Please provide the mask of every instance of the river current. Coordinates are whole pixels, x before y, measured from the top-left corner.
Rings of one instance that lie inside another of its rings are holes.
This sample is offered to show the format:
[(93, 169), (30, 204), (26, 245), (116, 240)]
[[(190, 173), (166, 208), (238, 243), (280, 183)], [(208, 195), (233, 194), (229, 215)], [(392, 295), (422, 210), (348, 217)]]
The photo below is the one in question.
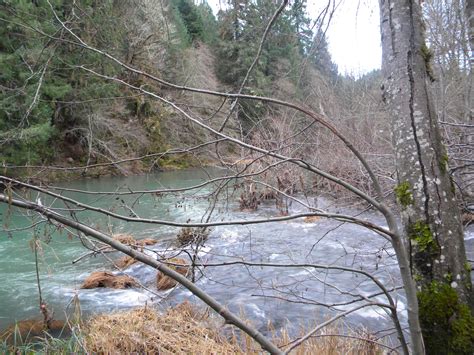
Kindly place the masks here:
[[(240, 226), (223, 226), (212, 228), (209, 238), (199, 252), (199, 260), (204, 264), (239, 262), (259, 264), (307, 264), (301, 267), (285, 267), (232, 264), (234, 265), (201, 267), (196, 272), (196, 284), (237, 314), (244, 314), (260, 331), (267, 332), (269, 320), (275, 329), (285, 327), (295, 330), (301, 325), (310, 326), (360, 304), (354, 301), (358, 296), (368, 297), (381, 291), (369, 278), (357, 273), (312, 268), (308, 264), (337, 265), (371, 272), (389, 289), (395, 289), (391, 294), (396, 301), (402, 323), (406, 322), (404, 309), (405, 299), (402, 291), (397, 288), (401, 285), (396, 261), (389, 243), (375, 233), (364, 228), (327, 219), (311, 220), (298, 219), (283, 222)], [(111, 262), (102, 256), (88, 257), (74, 264), (72, 262), (87, 252), (75, 236), (66, 230), (54, 231), (37, 215), (1, 205), (0, 212), (3, 223), (0, 240), (0, 330), (18, 320), (39, 318), (35, 255), (31, 246), (35, 233), (42, 241), (38, 254), (40, 282), (43, 297), (54, 310), (56, 318), (66, 318), (79, 304), (83, 315), (130, 308), (147, 304), (164, 305), (175, 304), (186, 300), (203, 305), (183, 286), (170, 291), (155, 291), (156, 270), (137, 263), (123, 271), (138, 280), (149, 289), (105, 289), (81, 290), (80, 285), (93, 270), (112, 270)], [(136, 213), (141, 217), (184, 222), (188, 221), (199, 222), (209, 206), (207, 194), (212, 188), (208, 186), (191, 194), (170, 196), (146, 195), (137, 200), (137, 195), (105, 196), (66, 192), (62, 193), (85, 203), (124, 214)], [(202, 182), (208, 175), (202, 170), (188, 170), (130, 177), (111, 177), (62, 183), (61, 187), (90, 191), (120, 191), (186, 187)], [(136, 239), (157, 238), (161, 242), (149, 248), (150, 255), (177, 255), (179, 251), (172, 250), (174, 237), (180, 229), (174, 227), (129, 223), (78, 210), (75, 215), (79, 220), (104, 232), (132, 234)], [(246, 220), (279, 215), (272, 201), (266, 202), (255, 212), (238, 211), (237, 196), (226, 196), (227, 202), (219, 203), (213, 215), (213, 220)], [(353, 326), (362, 326), (376, 332), (387, 328), (387, 334), (393, 332), (393, 325), (385, 311), (376, 307), (365, 307), (353, 313), (346, 320)], [(341, 206), (326, 199), (313, 197), (311, 202), (331, 212), (355, 215), (361, 218), (384, 226), (383, 218), (377, 214)], [(474, 259), (474, 229), (466, 232), (466, 245), (469, 259)], [(57, 208), (66, 207), (60, 203), (42, 195), (29, 195), (33, 199)], [(308, 211), (293, 202), (291, 213)], [(379, 295), (369, 299), (386, 302), (386, 297)], [(178, 256), (186, 259), (191, 252), (189, 248)], [(118, 253), (106, 254), (110, 259), (118, 259)], [(212, 170), (213, 177), (220, 173)], [(329, 309), (322, 304), (333, 305)]]

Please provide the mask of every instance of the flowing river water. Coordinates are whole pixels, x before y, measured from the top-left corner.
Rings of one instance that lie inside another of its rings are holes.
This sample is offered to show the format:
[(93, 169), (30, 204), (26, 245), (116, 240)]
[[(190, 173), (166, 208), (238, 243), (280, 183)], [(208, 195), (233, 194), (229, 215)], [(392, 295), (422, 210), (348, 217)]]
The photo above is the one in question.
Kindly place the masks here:
[[(75, 264), (71, 262), (87, 252), (80, 241), (66, 230), (53, 232), (39, 216), (0, 204), (0, 213), (3, 224), (0, 234), (0, 330), (18, 320), (38, 318), (38, 287), (36, 279), (35, 254), (31, 246), (35, 234), (43, 241), (38, 256), (42, 296), (54, 310), (56, 318), (69, 317), (78, 303), (84, 315), (123, 309), (149, 304), (175, 304), (186, 300), (201, 303), (182, 286), (170, 291), (155, 291), (156, 270), (137, 263), (124, 271), (149, 288), (120, 290), (106, 289), (81, 290), (80, 285), (93, 270), (112, 270), (110, 261), (102, 256), (84, 258)], [(200, 287), (237, 314), (244, 314), (260, 331), (267, 332), (269, 320), (275, 329), (286, 327), (294, 330), (301, 325), (312, 326), (333, 315), (350, 309), (359, 304), (354, 299), (371, 295), (381, 290), (368, 278), (356, 273), (300, 267), (257, 266), (234, 264), (229, 266), (211, 266), (198, 269), (196, 282)], [(343, 266), (371, 272), (389, 289), (400, 287), (398, 268), (392, 249), (387, 241), (375, 233), (364, 228), (327, 219), (311, 220), (298, 219), (283, 222), (240, 226), (221, 226), (212, 228), (209, 238), (199, 252), (201, 263), (216, 264), (240, 261), (269, 264), (322, 264)], [(85, 203), (127, 215), (132, 212), (124, 205), (132, 206), (133, 212), (141, 217), (183, 222), (199, 222), (211, 202), (205, 197), (211, 186), (185, 196), (144, 195), (137, 201), (137, 195), (105, 196), (67, 192), (63, 194)], [(186, 187), (200, 183), (208, 176), (202, 169), (151, 174), (142, 176), (87, 179), (61, 184), (63, 188), (92, 191), (120, 191)], [(105, 232), (132, 234), (136, 238), (156, 238), (162, 241), (149, 249), (168, 255), (176, 255), (169, 248), (179, 229), (172, 227), (119, 221), (85, 211), (78, 211), (74, 214), (79, 220)], [(221, 202), (212, 216), (214, 220), (246, 220), (279, 215), (272, 202), (262, 204), (256, 212), (239, 212), (236, 196), (229, 196), (226, 203)], [(385, 311), (376, 307), (365, 307), (351, 314), (347, 321), (352, 325), (366, 327), (376, 332), (386, 328), (388, 333), (393, 332), (393, 325)], [(332, 212), (356, 215), (361, 219), (384, 225), (383, 217), (371, 212), (363, 212), (354, 208), (344, 207), (323, 198), (312, 198), (320, 207)], [(396, 290), (391, 293), (396, 301), (402, 323), (406, 323), (405, 300), (402, 290)], [(469, 260), (474, 258), (474, 229), (465, 233)], [(63, 205), (44, 196), (32, 195), (29, 197), (58, 208)], [(304, 208), (292, 203), (291, 212), (307, 212)], [(387, 302), (382, 294), (370, 299)], [(119, 258), (116, 253), (107, 255), (113, 259)], [(330, 310), (322, 304), (334, 305)], [(179, 256), (186, 258), (188, 254), (184, 252)], [(213, 177), (220, 174), (212, 170)]]

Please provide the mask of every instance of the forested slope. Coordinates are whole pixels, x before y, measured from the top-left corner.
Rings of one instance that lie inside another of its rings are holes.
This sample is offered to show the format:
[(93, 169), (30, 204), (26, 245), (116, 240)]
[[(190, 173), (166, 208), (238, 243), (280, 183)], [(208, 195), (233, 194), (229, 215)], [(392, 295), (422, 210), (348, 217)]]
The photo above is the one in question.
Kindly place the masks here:
[[(222, 143), (216, 150), (208, 143), (217, 137), (185, 118), (178, 108), (216, 129), (250, 142), (308, 159), (328, 172), (348, 178), (360, 188), (370, 190), (370, 179), (362, 173), (358, 162), (347, 158), (348, 153), (344, 145), (329, 138), (325, 130), (293, 111), (279, 106), (254, 100), (229, 100), (222, 97), (175, 89), (124, 69), (124, 65), (146, 72), (172, 84), (215, 91), (272, 97), (295, 103), (324, 116), (359, 149), (388, 186), (393, 186), (393, 158), (388, 119), (382, 105), (381, 76), (378, 70), (360, 77), (342, 76), (329, 55), (326, 33), (333, 12), (329, 7), (318, 14), (308, 14), (305, 0), (294, 1), (284, 8), (261, 42), (265, 31), (277, 9), (275, 1), (228, 1), (216, 17), (206, 2), (195, 3), (191, 0), (137, 0), (130, 2), (107, 0), (47, 0), (29, 1), (0, 2), (0, 159), (10, 175), (23, 176), (26, 170), (17, 166), (57, 166), (76, 170), (44, 169), (41, 176), (51, 178), (69, 178), (71, 173), (95, 176), (103, 174), (133, 174), (160, 168), (174, 168), (220, 162), (226, 164), (252, 157), (250, 153)], [(462, 125), (469, 125), (470, 83), (466, 53), (467, 43), (460, 37), (446, 37), (444, 28), (464, 28), (463, 17), (449, 15), (452, 9), (434, 1), (425, 7), (429, 47), (426, 51), (434, 80), (432, 87), (453, 158), (451, 165), (461, 188), (470, 189), (465, 177), (470, 144)], [(153, 92), (176, 106), (143, 95), (132, 86)], [(76, 168), (105, 163), (100, 169)], [(259, 159), (261, 167), (272, 163), (271, 159)], [(292, 174), (287, 168), (281, 168), (276, 175)], [(325, 181), (311, 181), (313, 187), (319, 188)], [(122, 65), (103, 55), (100, 51), (115, 57)], [(335, 184), (329, 188), (336, 194), (340, 192)], [(116, 163), (144, 156), (148, 158)], [(111, 78), (129, 83), (124, 86)]]
[[(89, 45), (105, 51), (126, 64), (174, 83), (220, 91), (237, 91), (255, 57), (263, 31), (276, 6), (271, 2), (251, 4), (245, 9), (231, 7), (216, 18), (207, 4), (196, 6), (190, 1), (136, 1), (134, 5), (113, 1), (9, 1), (0, 3), (0, 63), (2, 67), (0, 101), (1, 160), (7, 165), (85, 165), (100, 162), (107, 162), (161, 152), (182, 143), (198, 143), (207, 139), (206, 133), (197, 139), (171, 109), (137, 94), (130, 89), (98, 77), (92, 73), (125, 79), (135, 86), (149, 85), (185, 108), (202, 116), (209, 115), (216, 121), (225, 119), (229, 102), (225, 102), (219, 113), (214, 113), (221, 100), (197, 94), (184, 94), (151, 84), (141, 77), (132, 75), (111, 60), (80, 46), (59, 24), (54, 13), (67, 20), (66, 25)], [(246, 93), (306, 100), (312, 95), (311, 88), (316, 80), (325, 85), (337, 77), (337, 68), (331, 63), (323, 33), (314, 35), (309, 28), (310, 20), (304, 12), (304, 6), (296, 2), (276, 23), (265, 44), (259, 61), (241, 91)], [(239, 134), (242, 128), (246, 134), (270, 112), (269, 108), (259, 104), (243, 101), (237, 115), (232, 117), (229, 124)], [(191, 163), (182, 157), (171, 157), (158, 162), (146, 161), (111, 169), (124, 173), (158, 165)]]

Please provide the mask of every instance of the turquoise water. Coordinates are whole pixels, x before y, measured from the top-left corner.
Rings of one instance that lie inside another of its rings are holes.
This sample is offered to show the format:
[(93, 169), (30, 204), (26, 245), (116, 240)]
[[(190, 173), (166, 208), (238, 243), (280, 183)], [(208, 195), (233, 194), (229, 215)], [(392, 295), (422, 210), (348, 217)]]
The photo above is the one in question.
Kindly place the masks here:
[[(40, 317), (34, 254), (30, 245), (35, 235), (42, 241), (39, 256), (40, 277), (43, 297), (55, 311), (56, 318), (64, 318), (73, 311), (73, 305), (79, 303), (83, 313), (109, 311), (160, 302), (160, 297), (166, 297), (166, 303), (177, 303), (185, 300), (203, 304), (186, 289), (181, 286), (171, 293), (155, 291), (156, 270), (137, 263), (125, 271), (150, 289), (113, 290), (109, 289), (81, 290), (80, 285), (90, 272), (100, 269), (112, 270), (111, 262), (102, 256), (85, 258), (74, 266), (71, 262), (87, 252), (77, 237), (67, 230), (57, 231), (36, 215), (0, 204), (0, 212), (3, 226), (0, 237), (0, 329), (16, 321)], [(358, 226), (322, 219), (308, 223), (301, 219), (283, 222), (252, 225), (232, 225), (213, 228), (207, 241), (199, 254), (199, 262), (214, 264), (239, 261), (254, 263), (296, 264), (307, 263), (345, 266), (371, 272), (389, 289), (400, 285), (398, 268), (393, 251), (389, 243), (374, 233)], [(201, 267), (197, 273), (197, 285), (237, 314), (244, 314), (264, 333), (270, 320), (276, 329), (291, 324), (296, 332), (300, 324), (313, 326), (316, 321), (324, 320), (335, 311), (343, 311), (358, 303), (350, 303), (356, 295), (369, 295), (380, 291), (371, 281), (359, 274), (304, 268), (253, 267), (234, 264), (226, 267), (214, 266)], [(214, 185), (185, 194), (161, 195), (99, 195), (68, 192), (63, 193), (84, 203), (126, 215), (131, 213), (126, 204), (141, 217), (183, 222), (201, 220), (212, 203), (209, 194)], [(82, 190), (119, 192), (140, 189), (177, 188), (194, 185), (209, 177), (203, 170), (188, 170), (140, 176), (93, 179), (62, 183), (63, 187)], [(76, 210), (73, 216), (82, 222), (109, 233), (130, 233), (138, 239), (151, 237), (166, 241), (174, 237), (179, 229), (173, 227), (125, 222), (86, 211)], [(229, 189), (222, 192), (222, 201), (217, 205), (213, 220), (230, 219), (239, 220), (279, 215), (272, 201), (263, 203), (257, 212), (242, 212), (238, 210), (237, 196)], [(393, 325), (386, 313), (375, 307), (364, 308), (348, 317), (350, 324), (380, 331), (385, 328), (390, 333)], [(347, 213), (383, 226), (384, 222), (380, 215), (347, 207), (338, 206), (331, 201), (313, 197), (319, 207), (331, 212)], [(393, 294), (402, 324), (406, 321), (405, 298), (402, 290), (395, 290)], [(169, 250), (164, 242), (152, 247), (154, 252), (188, 258), (190, 250)], [(29, 198), (57, 208), (65, 208), (63, 204), (48, 197), (32, 194)], [(474, 229), (466, 232), (466, 246), (471, 260), (474, 254)], [(307, 212), (304, 208), (293, 203), (290, 213)], [(328, 310), (321, 303), (342, 305)], [(210, 175), (215, 176), (223, 171), (212, 170)], [(20, 230), (38, 222), (37, 227)], [(383, 296), (377, 296), (377, 301), (386, 302)], [(107, 255), (114, 259), (120, 256), (116, 253)]]
[[(0, 329), (17, 320), (39, 317), (39, 297), (33, 243), (35, 236), (40, 242), (38, 257), (40, 280), (43, 298), (54, 308), (56, 317), (63, 319), (65, 310), (70, 310), (73, 297), (79, 293), (79, 288), (86, 275), (93, 270), (108, 267), (110, 263), (102, 257), (90, 257), (73, 265), (72, 261), (87, 252), (74, 232), (64, 229), (60, 230), (46, 223), (43, 218), (35, 213), (27, 212), (1, 203), (0, 212), (2, 227), (0, 234)], [(163, 196), (151, 195), (100, 196), (83, 194), (75, 192), (62, 192), (62, 194), (84, 203), (129, 216), (130, 211), (124, 205), (132, 206), (133, 212), (144, 218), (153, 218), (173, 221), (200, 220), (207, 205), (207, 199), (201, 198), (210, 188), (206, 187), (187, 195), (180, 194)], [(202, 182), (208, 175), (202, 170), (188, 170), (129, 177), (108, 177), (97, 179), (88, 179), (58, 184), (62, 187), (88, 191), (121, 191), (187, 187)], [(161, 239), (168, 238), (176, 234), (176, 228), (146, 224), (130, 223), (105, 217), (100, 214), (77, 210), (74, 215), (79, 220), (102, 231), (112, 233), (130, 233), (136, 238), (152, 238)], [(33, 200), (39, 199), (43, 205), (50, 205), (57, 208), (65, 208), (63, 204), (47, 196), (32, 194), (28, 197)], [(140, 304), (147, 297), (141, 292), (137, 292), (134, 299), (128, 292), (122, 292), (130, 306)], [(105, 301), (110, 306), (120, 307), (120, 291), (115, 291), (118, 296)], [(85, 297), (84, 304), (86, 309), (94, 306), (94, 302)], [(94, 298), (94, 291), (89, 294)], [(214, 175), (219, 173), (213, 170)]]

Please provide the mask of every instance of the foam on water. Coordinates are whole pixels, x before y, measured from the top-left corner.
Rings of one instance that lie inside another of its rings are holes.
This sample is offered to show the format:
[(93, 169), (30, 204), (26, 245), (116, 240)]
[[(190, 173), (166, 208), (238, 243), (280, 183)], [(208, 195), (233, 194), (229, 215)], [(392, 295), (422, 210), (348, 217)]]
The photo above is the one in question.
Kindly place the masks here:
[[(310, 263), (345, 266), (373, 272), (388, 288), (400, 285), (398, 270), (392, 249), (385, 240), (375, 233), (356, 226), (323, 219), (309, 223), (301, 219), (288, 222), (246, 226), (224, 226), (213, 228), (208, 240), (198, 253), (200, 262), (221, 263), (232, 261), (295, 263)], [(333, 314), (325, 308), (318, 306), (318, 302), (337, 303), (346, 301), (349, 294), (360, 294), (367, 296), (381, 290), (363, 275), (316, 269), (263, 267), (233, 265), (224, 267), (207, 267), (202, 269), (204, 276), (198, 273), (197, 285), (237, 314), (242, 310), (264, 329), (269, 319), (274, 324), (285, 325), (288, 318), (298, 327), (300, 323), (320, 321)], [(70, 261), (85, 253), (79, 243), (74, 244), (63, 237), (53, 240), (60, 243), (58, 254), (59, 261), (52, 257), (41, 268), (41, 279), (45, 298), (54, 307), (58, 315), (76, 295), (80, 301), (81, 308), (87, 312), (99, 312), (150, 304), (160, 299), (154, 293), (139, 289), (115, 290), (79, 290), (83, 281), (93, 270), (110, 270), (110, 263), (101, 257), (85, 259), (82, 263), (71, 265)], [(2, 309), (9, 309), (7, 318), (4, 313), (0, 314), (0, 329), (2, 323), (17, 317), (24, 319), (38, 313), (36, 284), (33, 258), (27, 242), (32, 237), (27, 235), (21, 243), (18, 239), (1, 241), (0, 253), (8, 254), (10, 263), (3, 262), (1, 271), (9, 277), (7, 287), (0, 291), (0, 302), (7, 301)], [(146, 253), (155, 258), (175, 255), (188, 259), (187, 253), (173, 252), (169, 237), (177, 234), (177, 229), (172, 227), (159, 227), (155, 230), (148, 225), (140, 227), (125, 223), (113, 227), (115, 232), (131, 232), (128, 228), (136, 228), (133, 235), (146, 237), (165, 236), (167, 241), (151, 247)], [(186, 201), (187, 207), (169, 211), (160, 206), (161, 199), (140, 206), (140, 214), (172, 220), (199, 220), (206, 208), (203, 201), (196, 202), (195, 206), (190, 206), (190, 200)], [(391, 328), (391, 323), (380, 309), (367, 307), (350, 316), (362, 318), (363, 324), (378, 329), (382, 327)], [(153, 267), (135, 264), (123, 271), (151, 289), (155, 289), (156, 271)], [(174, 304), (188, 299), (202, 305), (184, 286), (175, 289), (156, 293)], [(273, 206), (264, 206), (257, 213), (247, 213), (237, 212), (231, 208), (224, 217), (228, 219), (247, 219), (268, 217), (275, 213)], [(405, 299), (402, 291), (394, 292), (400, 317), (406, 321)], [(372, 213), (359, 216), (380, 225), (382, 221), (381, 217)], [(466, 244), (472, 245), (474, 237), (474, 227), (466, 233)], [(346, 214), (359, 213), (345, 209), (340, 212)], [(108, 254), (115, 260), (119, 254)], [(380, 297), (379, 301), (386, 303), (385, 297)], [(192, 248), (186, 247), (186, 251), (191, 254)], [(319, 200), (320, 206), (324, 205), (324, 200)], [(105, 225), (95, 221), (105, 229)]]

